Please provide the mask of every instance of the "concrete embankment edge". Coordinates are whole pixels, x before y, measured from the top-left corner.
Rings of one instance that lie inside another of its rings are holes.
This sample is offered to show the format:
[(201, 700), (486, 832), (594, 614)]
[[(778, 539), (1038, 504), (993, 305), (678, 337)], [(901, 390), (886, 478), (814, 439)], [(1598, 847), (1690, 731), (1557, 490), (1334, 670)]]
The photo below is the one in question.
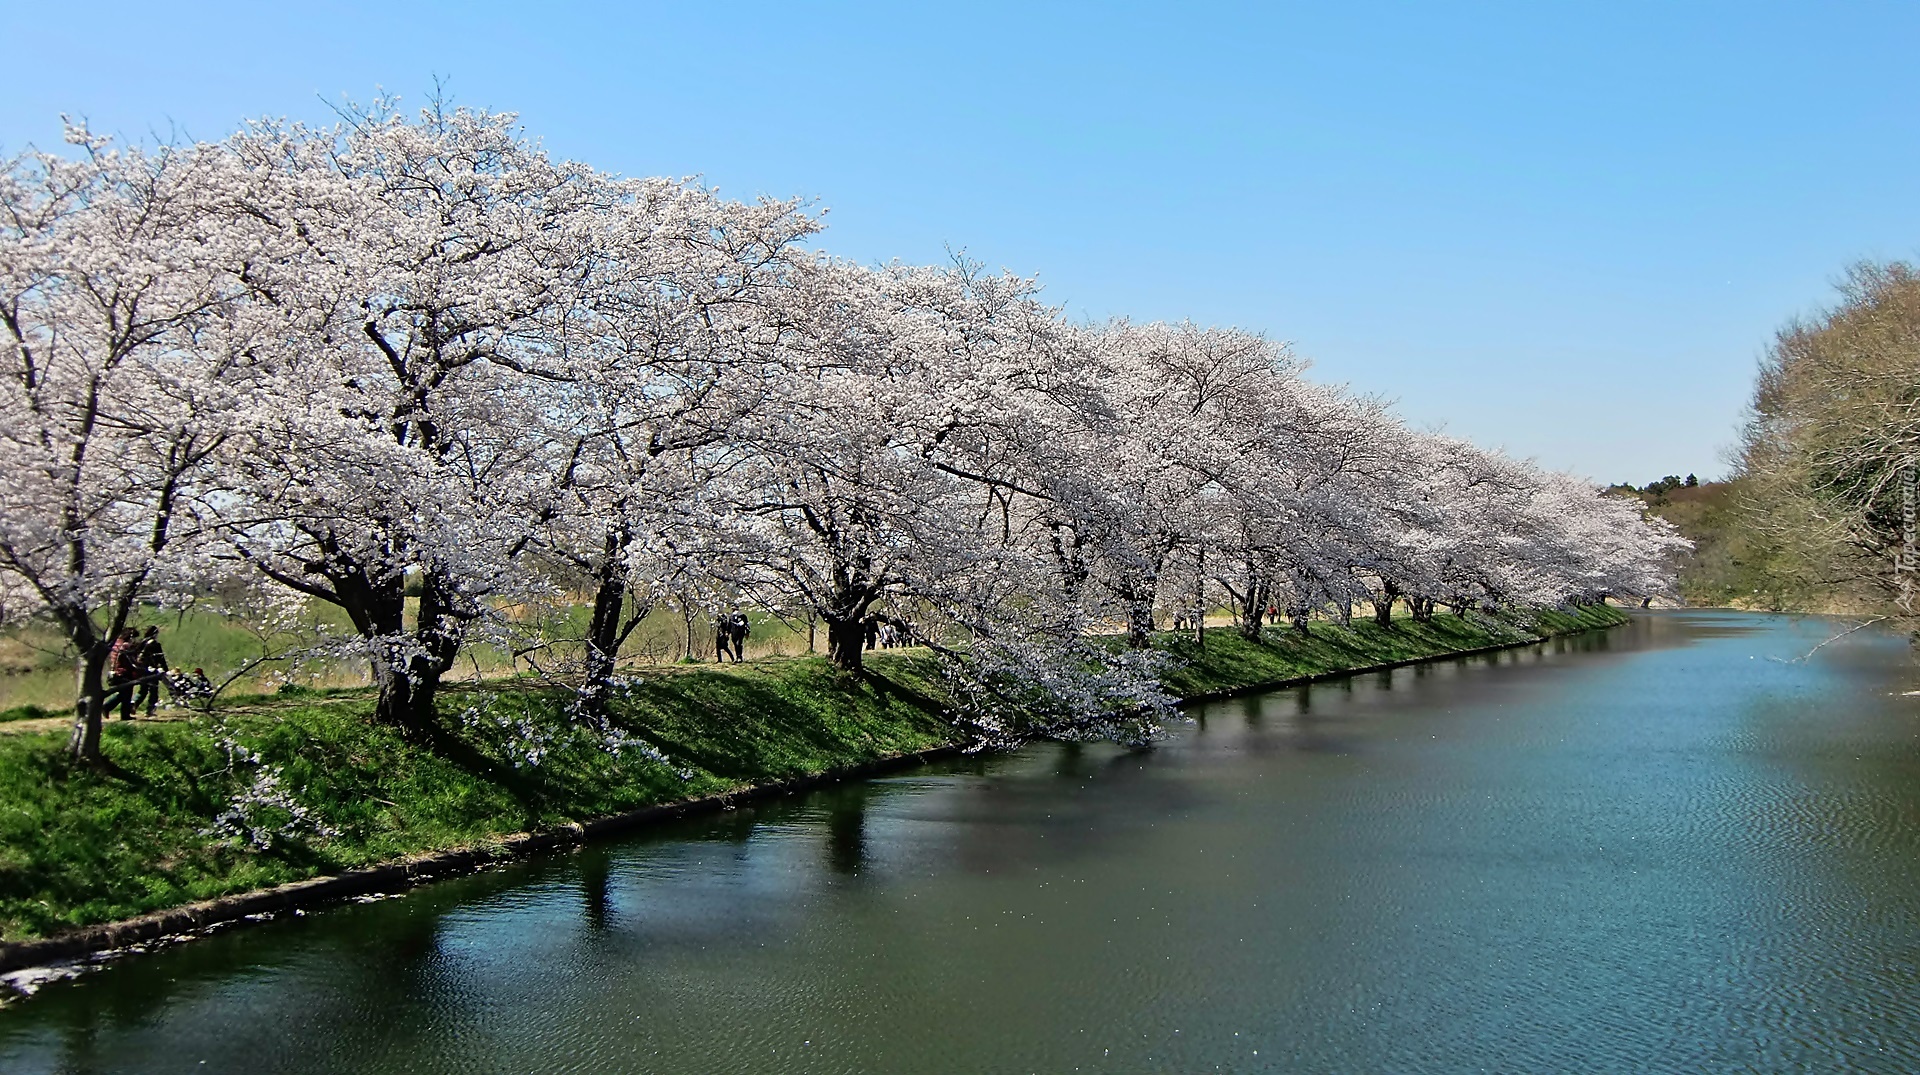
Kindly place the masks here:
[[(224, 926), (367, 895), (394, 893), (438, 879), (460, 875), (536, 854), (570, 848), (595, 838), (658, 822), (724, 811), (742, 804), (913, 768), (962, 753), (958, 745), (950, 745), (879, 759), (790, 780), (743, 788), (716, 795), (653, 806), (537, 832), (513, 834), (485, 844), (428, 853), (381, 865), (190, 904), (126, 920), (85, 927), (51, 938), (0, 943), (0, 973), (66, 962), (143, 945), (189, 939)], [(1544, 634), (1505, 643), (1245, 685), (1185, 697), (1183, 706), (1420, 664), (1463, 658), (1538, 644), (1557, 635)], [(1615, 624), (1585, 629), (1606, 630)]]

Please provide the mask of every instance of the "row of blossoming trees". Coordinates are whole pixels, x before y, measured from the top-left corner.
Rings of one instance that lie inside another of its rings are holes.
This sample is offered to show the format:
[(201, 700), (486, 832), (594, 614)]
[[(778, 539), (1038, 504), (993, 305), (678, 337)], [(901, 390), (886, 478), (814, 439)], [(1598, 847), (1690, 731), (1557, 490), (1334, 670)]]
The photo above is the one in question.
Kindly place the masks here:
[[(327, 129), (262, 121), (219, 143), (140, 150), (73, 129), (68, 154), (24, 153), (0, 173), (0, 305), (6, 369), (0, 412), (0, 574), (5, 614), (55, 620), (80, 656), (75, 753), (97, 756), (109, 640), (141, 603), (181, 601), (242, 576), (290, 600), (326, 602), (343, 610), (378, 689), (378, 718), (420, 727), (464, 646), (503, 639), (540, 668), (567, 670), (587, 718), (603, 714), (621, 642), (664, 593), (816, 616), (835, 665), (858, 670), (871, 618), (908, 614), (964, 674), (955, 682), (989, 732), (1010, 698), (1049, 731), (1123, 735), (1163, 704), (1142, 659), (1089, 637), (1121, 630), (1142, 647), (1157, 607), (1229, 599), (1255, 638), (1271, 608), (1348, 617), (1363, 602), (1384, 620), (1401, 600), (1413, 615), (1660, 593), (1676, 539), (1632, 500), (1605, 498), (1592, 484), (1405, 426), (1377, 402), (1306, 381), (1287, 350), (1253, 334), (1182, 324), (1075, 324), (1039, 300), (1033, 282), (968, 266), (862, 268), (807, 249), (819, 225), (794, 202), (731, 202), (693, 182), (620, 178), (549, 158), (506, 117), (435, 105), (410, 119), (385, 100)], [(592, 610), (568, 639), (526, 607), (570, 600)]]

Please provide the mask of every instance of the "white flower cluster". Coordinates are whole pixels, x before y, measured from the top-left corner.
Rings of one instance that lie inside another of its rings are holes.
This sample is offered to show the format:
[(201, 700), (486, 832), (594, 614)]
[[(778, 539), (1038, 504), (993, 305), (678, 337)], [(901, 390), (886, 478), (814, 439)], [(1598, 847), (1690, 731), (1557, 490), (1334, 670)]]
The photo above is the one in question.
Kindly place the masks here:
[(279, 840), (322, 838), (340, 835), (338, 830), (320, 820), (285, 783), (283, 767), (267, 765), (259, 753), (239, 743), (230, 733), (223, 732), (218, 740), (229, 761), (225, 771), (237, 776), (247, 772), (247, 783), (229, 799), (227, 805), (201, 834), (232, 840), (256, 851), (268, 851)]
[(495, 699), (489, 699), (467, 707), (459, 714), (458, 723), (470, 733), (479, 733), (485, 740), (498, 746), (515, 768), (536, 768), (546, 759), (563, 737), (563, 730), (540, 721), (529, 711), (517, 715), (496, 711)]

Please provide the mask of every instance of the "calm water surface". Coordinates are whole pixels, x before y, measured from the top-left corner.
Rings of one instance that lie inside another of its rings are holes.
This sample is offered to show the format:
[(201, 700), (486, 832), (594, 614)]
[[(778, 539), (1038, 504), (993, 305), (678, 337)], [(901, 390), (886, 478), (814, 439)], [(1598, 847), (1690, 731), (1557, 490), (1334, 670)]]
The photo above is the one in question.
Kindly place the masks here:
[(1899, 696), (1920, 682), (1901, 640), (1863, 630), (1793, 662), (1837, 628), (1833, 620), (1670, 612), (1601, 635), (1212, 705), (1152, 753), (1052, 746), (850, 786), (426, 888), (405, 897), (326, 910), (119, 962), (0, 1011), (0, 1072), (42, 1072), (1658, 1072), (1920, 1072), (1920, 699)]

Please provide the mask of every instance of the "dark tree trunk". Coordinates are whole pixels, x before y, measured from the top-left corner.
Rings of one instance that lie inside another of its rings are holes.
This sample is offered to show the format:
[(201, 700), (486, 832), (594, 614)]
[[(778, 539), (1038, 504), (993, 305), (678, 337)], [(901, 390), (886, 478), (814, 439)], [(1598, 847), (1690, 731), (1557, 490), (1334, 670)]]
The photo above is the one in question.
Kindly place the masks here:
[(423, 729), (431, 715), (438, 681), (415, 682), (409, 662), (391, 660), (386, 663), (386, 674), (377, 676), (378, 692), (374, 718), (380, 722), (407, 729)]
[(381, 587), (362, 604), (358, 602), (347, 607), (356, 622), (367, 621), (360, 629), (368, 641), (370, 670), (377, 692), (374, 716), (378, 722), (399, 726), (408, 725), (415, 711), (412, 672), (411, 639), (404, 631), (404, 584), (397, 579), (390, 588)]
[(1198, 648), (1204, 650), (1205, 646), (1205, 619), (1207, 610), (1205, 596), (1205, 546), (1201, 545), (1197, 553), (1196, 604), (1197, 615), (1195, 620), (1196, 644)]
[(1399, 596), (1399, 589), (1391, 582), (1386, 580), (1383, 584), (1381, 595), (1374, 600), (1374, 618), (1377, 625), (1390, 628), (1392, 620), (1392, 609), (1395, 601)]
[(113, 641), (124, 629), (131, 601), (118, 604), (104, 633), (97, 630), (92, 616), (85, 608), (56, 608), (54, 612), (68, 641), (79, 655), (76, 666), (76, 701), (69, 745), (70, 754), (76, 760), (91, 764), (99, 763), (102, 727), (114, 696), (106, 682)]
[(1155, 628), (1154, 615), (1154, 602), (1157, 590), (1159, 564), (1155, 564), (1152, 569), (1126, 574), (1114, 591), (1125, 603), (1127, 622), (1127, 641), (1130, 648), (1143, 649), (1150, 645), (1150, 637)]
[(866, 627), (866, 616), (855, 615), (847, 618), (824, 617), (826, 626), (828, 659), (834, 667), (845, 672), (858, 673), (863, 672), (863, 662)]
[(1123, 572), (1112, 590), (1125, 604), (1127, 623), (1127, 640), (1129, 648), (1140, 649), (1149, 648), (1151, 635), (1155, 629), (1154, 608), (1158, 594), (1159, 578), (1171, 549), (1171, 542), (1162, 537), (1143, 563), (1134, 569)]
[(597, 719), (605, 716), (611, 681), (615, 672), (620, 648), (639, 620), (639, 616), (623, 619), (629, 588), (629, 573), (626, 561), (626, 534), (617, 528), (609, 532), (601, 561), (596, 572), (597, 586), (585, 644), (585, 676), (583, 704), (588, 715)]
[(1128, 644), (1131, 648), (1142, 649), (1149, 647), (1151, 634), (1154, 629), (1152, 600), (1142, 601), (1136, 599), (1128, 601)]
[(599, 717), (606, 715), (609, 694), (617, 660), (617, 649), (605, 647), (591, 635), (586, 644), (582, 705), (587, 715)]
[(462, 608), (454, 590), (437, 570), (429, 569), (422, 573), (422, 585), (415, 631), (417, 649), (412, 670), (411, 711), (405, 716), (409, 726), (424, 728), (434, 715), (434, 702), (441, 679), (453, 665), (464, 640), (466, 625), (473, 617)]
[(91, 763), (99, 761), (102, 727), (107, 706), (107, 692), (105, 684), (108, 645), (98, 643), (84, 651), (78, 671), (79, 678), (74, 721), (69, 744), (70, 753), (75, 759)]
[(1059, 522), (1049, 523), (1051, 549), (1064, 592), (1070, 604), (1077, 604), (1089, 574), (1084, 551), (1085, 537), (1077, 530)]
[(1249, 641), (1257, 642), (1261, 639), (1266, 607), (1271, 598), (1271, 585), (1250, 575), (1247, 590), (1241, 601), (1240, 633)]
[(817, 609), (826, 626), (828, 659), (833, 666), (845, 672), (860, 673), (864, 668), (863, 654), (869, 630), (873, 625), (871, 609), (884, 590), (884, 581), (873, 578), (870, 558), (859, 556), (836, 562), (832, 590), (824, 608)]
[(446, 580), (431, 567), (421, 573), (421, 593), (413, 631), (404, 629), (404, 578), (395, 578), (370, 589), (368, 622), (378, 629), (372, 633), (374, 678), (378, 691), (374, 719), (414, 731), (427, 731), (434, 713), (434, 703), (442, 676), (450, 669), (462, 643), (466, 623), (471, 617), (460, 609)]

